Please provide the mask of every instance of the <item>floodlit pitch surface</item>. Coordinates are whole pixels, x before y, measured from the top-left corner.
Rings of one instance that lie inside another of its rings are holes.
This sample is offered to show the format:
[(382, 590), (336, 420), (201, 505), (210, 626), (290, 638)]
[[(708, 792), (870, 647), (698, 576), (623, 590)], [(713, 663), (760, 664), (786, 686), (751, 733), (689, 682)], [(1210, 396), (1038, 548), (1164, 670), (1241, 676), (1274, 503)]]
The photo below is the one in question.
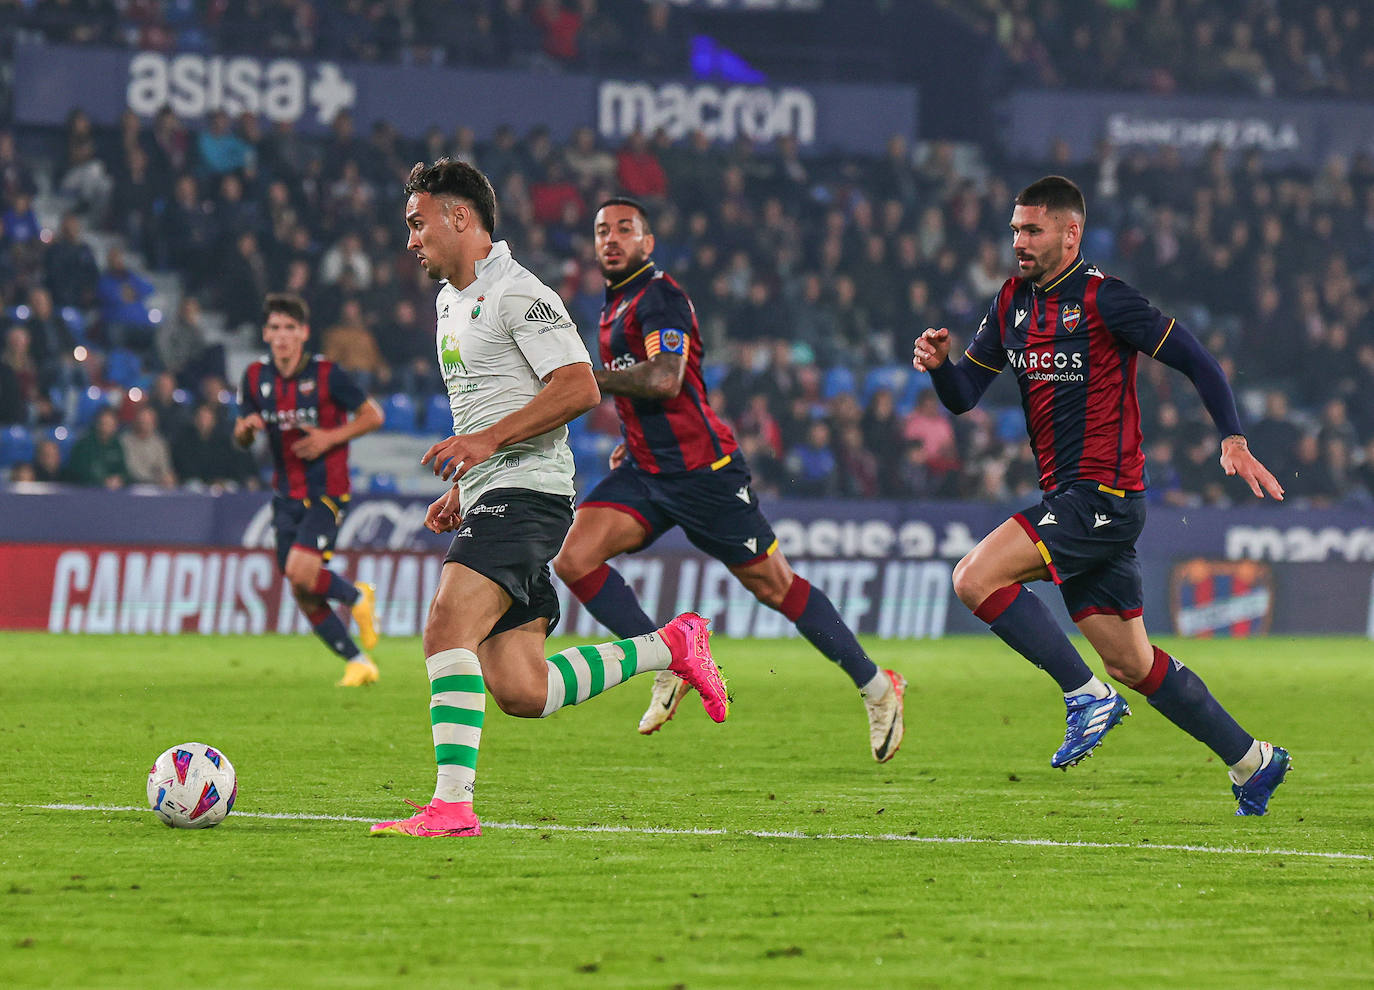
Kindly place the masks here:
[[(230, 987), (662, 987), (1357, 986), (1374, 970), (1374, 647), (1368, 641), (1325, 639), (1172, 643), (1248, 727), (1292, 749), (1297, 767), (1263, 819), (1236, 819), (1223, 768), (1141, 701), (1093, 759), (1064, 774), (1047, 765), (1062, 733), (1062, 705), (1051, 682), (988, 636), (929, 642), (870, 642), (875, 658), (909, 677), (906, 743), (890, 765), (872, 763), (860, 701), (842, 676), (802, 642), (714, 641), (736, 696), (729, 722), (711, 725), (692, 698), (657, 737), (635, 734), (649, 678), (538, 723), (505, 717), (490, 702), (477, 782), (484, 837), (446, 841), (368, 837), (367, 822), (406, 813), (402, 798), (428, 799), (433, 779), (424, 671), (416, 641), (384, 641), (377, 653), (384, 679), (371, 690), (335, 689), (336, 666), (311, 639), (0, 636), (0, 968), (6, 987), (129, 987), (167, 983)], [(240, 802), (223, 826), (207, 832), (171, 832), (144, 809), (144, 771), (165, 746), (192, 739), (220, 746), (239, 770)]]

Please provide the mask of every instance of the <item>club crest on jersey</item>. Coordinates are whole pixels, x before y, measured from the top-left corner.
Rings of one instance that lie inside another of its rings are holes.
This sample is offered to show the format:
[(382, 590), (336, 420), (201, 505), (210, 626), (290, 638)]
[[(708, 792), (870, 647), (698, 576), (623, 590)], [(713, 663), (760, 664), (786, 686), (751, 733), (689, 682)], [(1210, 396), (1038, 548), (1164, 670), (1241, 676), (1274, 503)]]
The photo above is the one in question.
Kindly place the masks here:
[(260, 386), (260, 394), (265, 398), (269, 396), (271, 392), (271, 385), (267, 382), (263, 382)]
[(316, 385), (314, 379), (303, 379), (300, 384), (299, 389), (302, 394), (311, 394), (315, 389)]
[(481, 311), (481, 303), (485, 300), (485, 295), (479, 295), (477, 302), (470, 314), (470, 319), (476, 319), (479, 315)]
[(1073, 304), (1064, 307), (1062, 311), (1062, 324), (1067, 332), (1072, 333), (1076, 328), (1081, 320), (1082, 312), (1081, 306), (1077, 304)]

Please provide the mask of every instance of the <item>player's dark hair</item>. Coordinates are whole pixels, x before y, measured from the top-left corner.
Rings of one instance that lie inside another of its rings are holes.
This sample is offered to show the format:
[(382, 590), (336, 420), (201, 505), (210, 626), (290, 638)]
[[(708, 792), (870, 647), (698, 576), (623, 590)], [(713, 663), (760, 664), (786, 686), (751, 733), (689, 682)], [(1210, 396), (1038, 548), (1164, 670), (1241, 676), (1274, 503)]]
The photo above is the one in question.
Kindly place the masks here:
[(1062, 176), (1052, 175), (1041, 178), (1030, 184), (1017, 195), (1015, 205), (1044, 207), (1049, 212), (1064, 211), (1075, 212), (1086, 219), (1086, 206), (1084, 197), (1077, 184)]
[(626, 196), (616, 196), (607, 199), (598, 206), (597, 212), (609, 206), (618, 205), (630, 207), (635, 210), (640, 216), (643, 228), (643, 232), (647, 235), (652, 233), (649, 217), (646, 208), (636, 199)]
[(265, 324), (272, 314), (279, 313), (305, 325), (309, 325), (309, 307), (305, 300), (296, 294), (288, 293), (269, 293), (265, 298), (263, 310), (263, 320)]
[(468, 163), (443, 156), (430, 165), (420, 162), (412, 168), (404, 188), (405, 194), (426, 193), (435, 196), (451, 196), (467, 200), (476, 211), (488, 234), (494, 234), (497, 216), (496, 199), (492, 185), (484, 173)]

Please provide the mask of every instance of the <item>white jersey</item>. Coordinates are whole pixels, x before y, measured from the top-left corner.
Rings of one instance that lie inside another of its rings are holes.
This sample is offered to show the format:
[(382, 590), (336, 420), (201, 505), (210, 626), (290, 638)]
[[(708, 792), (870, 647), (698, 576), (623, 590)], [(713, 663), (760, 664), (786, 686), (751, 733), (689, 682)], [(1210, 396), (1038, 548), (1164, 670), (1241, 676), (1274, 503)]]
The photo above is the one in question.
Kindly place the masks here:
[[(591, 365), (589, 354), (559, 296), (513, 259), (506, 241), (497, 241), (486, 258), (475, 262), (475, 280), (461, 291), (446, 281), (436, 297), (438, 358), (450, 401), (455, 436), (478, 432), (528, 404), (544, 388), (543, 378), (558, 368), (579, 363)], [(487, 489), (512, 487), (559, 495), (573, 496), (574, 460), (567, 443), (567, 426), (504, 447), (466, 473), (460, 482), (461, 506), (471, 506)]]

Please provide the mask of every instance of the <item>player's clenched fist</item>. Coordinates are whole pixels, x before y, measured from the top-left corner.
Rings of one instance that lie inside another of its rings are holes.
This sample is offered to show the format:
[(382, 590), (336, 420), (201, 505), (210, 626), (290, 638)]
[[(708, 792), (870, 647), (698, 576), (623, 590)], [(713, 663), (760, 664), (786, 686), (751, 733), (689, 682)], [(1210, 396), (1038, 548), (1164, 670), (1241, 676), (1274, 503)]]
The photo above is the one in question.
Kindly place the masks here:
[(455, 529), (461, 521), (461, 509), (459, 489), (455, 486), (431, 504), (426, 512), (425, 526), (434, 533), (439, 534)]
[(949, 332), (947, 328), (928, 328), (925, 332), (915, 340), (914, 347), (913, 367), (919, 371), (926, 372), (944, 363), (947, 358), (950, 347)]

